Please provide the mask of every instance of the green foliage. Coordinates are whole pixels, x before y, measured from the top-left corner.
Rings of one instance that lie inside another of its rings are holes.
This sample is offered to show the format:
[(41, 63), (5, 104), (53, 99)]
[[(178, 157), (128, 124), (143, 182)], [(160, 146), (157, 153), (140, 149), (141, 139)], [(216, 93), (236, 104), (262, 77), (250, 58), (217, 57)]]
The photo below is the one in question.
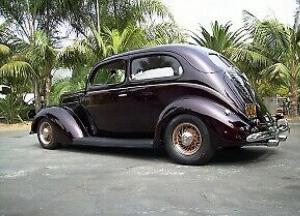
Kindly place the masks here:
[(257, 19), (254, 15), (244, 10), (244, 19), (245, 25), (253, 41), (252, 45), (260, 55), (260, 59), (267, 59), (267, 64), (263, 67), (261, 69), (259, 73), (264, 79), (268, 80), (271, 85), (280, 85), (286, 88), (288, 88), (291, 94), (291, 114), (297, 114), (298, 94), (298, 85), (300, 78), (300, 64), (299, 60), (300, 56), (300, 45), (299, 47), (300, 39), (299, 16), (299, 8), (298, 6), (293, 27), (288, 26), (281, 23), (275, 19), (261, 20)]
[(25, 104), (23, 103), (23, 99), (21, 95), (16, 95), (18, 94), (10, 93), (12, 94), (8, 94), (5, 99), (0, 99), (0, 116), (3, 117), (8, 124), (18, 122), (23, 122), (23, 118), (26, 118), (26, 115), (29, 110), (29, 107)]
[(253, 85), (260, 98), (263, 98), (269, 96), (276, 96), (274, 95), (286, 96), (288, 92), (288, 89), (281, 85), (270, 85), (270, 83), (268, 80), (264, 79), (259, 79), (255, 81), (257, 82), (252, 83), (254, 84)]
[(7, 46), (3, 44), (0, 44), (0, 57), (3, 57), (1, 58), (8, 56), (10, 53), (10, 48)]
[(209, 48), (223, 54), (224, 55), (228, 57), (230, 57), (232, 53), (233, 49), (237, 49), (243, 47), (247, 38), (244, 28), (241, 28), (235, 31), (231, 31), (232, 24), (230, 23), (226, 23), (225, 25), (221, 24), (219, 24), (217, 20), (215, 22), (211, 24), (210, 29), (212, 31), (210, 31), (206, 29), (202, 26), (200, 26), (200, 30), (198, 35), (198, 33), (192, 33), (191, 36), (195, 43), (196, 44)]
[(2, 57), (0, 60), (0, 76), (3, 77), (14, 77), (12, 76), (19, 77), (26, 77), (30, 75), (28, 74), (31, 74), (33, 70), (31, 66), (28, 62), (24, 61), (22, 61), (22, 57), (18, 54), (15, 54), (11, 53), (11, 49), (7, 46), (3, 44), (0, 44), (0, 57)]
[(80, 67), (78, 66), (73, 70), (72, 77), (58, 80), (54, 83), (51, 92), (51, 105), (55, 105), (59, 104), (60, 96), (64, 93), (68, 92), (72, 92), (84, 89), (88, 72), (91, 69), (87, 67)]
[(177, 43), (182, 43), (186, 42), (186, 38), (189, 36), (184, 32), (184, 30), (179, 28), (175, 23), (171, 22), (165, 22), (156, 24), (153, 23), (149, 26), (145, 27), (145, 31), (147, 40), (149, 46), (159, 45)]
[(122, 30), (131, 25), (136, 26), (140, 26), (148, 21), (151, 21), (155, 19), (167, 19), (173, 21), (173, 17), (168, 8), (163, 4), (161, 0), (77, 0), (79, 1), (74, 1), (70, 4), (65, 4), (65, 14), (64, 16), (77, 33), (81, 34), (87, 37), (89, 32), (95, 29), (100, 32), (102, 28), (106, 26), (110, 29), (115, 29)]

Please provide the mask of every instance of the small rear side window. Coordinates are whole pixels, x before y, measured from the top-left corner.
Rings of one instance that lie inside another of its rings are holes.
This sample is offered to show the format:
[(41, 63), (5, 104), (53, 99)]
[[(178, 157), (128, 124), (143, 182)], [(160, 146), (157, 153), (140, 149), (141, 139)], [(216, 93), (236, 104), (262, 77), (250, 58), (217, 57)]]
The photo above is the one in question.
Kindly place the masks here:
[(233, 66), (229, 61), (222, 57), (218, 55), (214, 54), (210, 54), (209, 57), (212, 62), (219, 67), (225, 69)]
[(141, 80), (156, 79), (161, 78), (178, 76), (182, 74), (183, 72), (182, 66), (180, 64), (178, 60), (173, 57), (165, 55), (154, 55), (156, 56), (152, 56), (135, 59), (132, 62), (131, 76), (131, 80)]

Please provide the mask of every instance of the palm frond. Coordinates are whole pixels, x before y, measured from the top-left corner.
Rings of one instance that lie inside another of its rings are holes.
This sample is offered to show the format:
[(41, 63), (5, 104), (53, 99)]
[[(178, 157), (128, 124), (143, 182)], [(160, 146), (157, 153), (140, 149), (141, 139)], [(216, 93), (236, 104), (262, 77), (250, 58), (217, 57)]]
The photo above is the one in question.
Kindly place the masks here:
[(157, 0), (137, 0), (133, 7), (136, 13), (136, 18), (140, 17), (141, 21), (144, 18), (142, 14), (147, 15), (151, 17), (154, 16), (154, 15), (162, 18), (167, 17), (171, 19), (171, 20), (175, 20), (174, 19), (171, 13), (166, 5), (161, 2), (163, 1)]
[(272, 61), (270, 59), (258, 52), (251, 50), (250, 49), (245, 47), (246, 48), (230, 48), (225, 51), (225, 54), (226, 52), (227, 56), (230, 56), (230, 59), (235, 62), (241, 62), (245, 64), (251, 65), (253, 68), (257, 68), (258, 69), (266, 67), (271, 64), (272, 64)]
[(71, 45), (64, 48), (60, 51), (57, 58), (60, 65), (67, 67), (72, 68), (75, 66), (76, 66), (81, 63), (82, 64), (87, 64), (87, 58), (89, 55), (89, 49), (87, 45), (85, 40), (81, 40), (75, 42)]
[(34, 74), (34, 71), (32, 67), (29, 63), (23, 61), (19, 61), (11, 60), (10, 61), (3, 65), (0, 69), (0, 76), (5, 77), (10, 77), (8, 76), (15, 77), (28, 77), (33, 74)]
[(246, 10), (243, 10), (243, 21), (245, 29), (249, 32), (252, 33), (255, 31), (256, 25), (260, 22), (258, 18), (253, 14)]
[(290, 42), (290, 37), (289, 33), (283, 24), (279, 23), (275, 20), (267, 20), (269, 21), (260, 22), (256, 27), (254, 35), (254, 39), (260, 46), (266, 50), (278, 52), (277, 53), (273, 53), (274, 55), (279, 56), (283, 54), (289, 48)]
[(10, 49), (7, 45), (1, 44), (0, 45), (0, 57), (2, 57), (2, 58), (9, 55), (11, 50)]
[(191, 33), (191, 38), (194, 40), (195, 44), (206, 47), (226, 55), (228, 54), (226, 50), (230, 49), (231, 48), (236, 48), (243, 47), (246, 40), (247, 39), (245, 29), (241, 28), (235, 31), (231, 31), (231, 26), (233, 25), (229, 22), (223, 25), (224, 24), (220, 24), (216, 21), (212, 23), (211, 22), (210, 31), (202, 26), (200, 26), (200, 30), (198, 34), (194, 32)]
[(261, 71), (260, 74), (264, 77), (270, 80), (270, 81), (274, 81), (278, 83), (285, 83), (285, 85), (289, 85), (288, 83), (290, 79), (290, 71), (288, 67), (282, 63), (275, 63)]

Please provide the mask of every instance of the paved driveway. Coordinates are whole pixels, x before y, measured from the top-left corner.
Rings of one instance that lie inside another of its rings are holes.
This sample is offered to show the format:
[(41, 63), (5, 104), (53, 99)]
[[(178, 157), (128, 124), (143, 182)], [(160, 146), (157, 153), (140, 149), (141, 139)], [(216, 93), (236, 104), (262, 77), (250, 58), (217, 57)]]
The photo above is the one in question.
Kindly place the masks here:
[(257, 147), (244, 148), (240, 150), (225, 150), (219, 151), (211, 163), (205, 166), (183, 166), (175, 164), (169, 161), (164, 153), (157, 153), (147, 150), (109, 149), (85, 147), (69, 147), (53, 151), (45, 150), (39, 147), (35, 136), (29, 136), (26, 131), (0, 133), (0, 215), (294, 215), (300, 215), (300, 122), (292, 125), (291, 135), (286, 143), (277, 148)]

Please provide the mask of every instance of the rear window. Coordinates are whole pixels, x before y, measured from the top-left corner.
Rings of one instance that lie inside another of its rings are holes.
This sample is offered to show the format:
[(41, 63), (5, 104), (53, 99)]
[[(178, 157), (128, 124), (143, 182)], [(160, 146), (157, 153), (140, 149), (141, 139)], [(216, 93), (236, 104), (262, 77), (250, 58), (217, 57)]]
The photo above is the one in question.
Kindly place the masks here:
[(217, 66), (223, 69), (227, 69), (228, 68), (233, 67), (233, 66), (228, 60), (221, 56), (214, 54), (210, 54), (209, 57), (212, 62)]

